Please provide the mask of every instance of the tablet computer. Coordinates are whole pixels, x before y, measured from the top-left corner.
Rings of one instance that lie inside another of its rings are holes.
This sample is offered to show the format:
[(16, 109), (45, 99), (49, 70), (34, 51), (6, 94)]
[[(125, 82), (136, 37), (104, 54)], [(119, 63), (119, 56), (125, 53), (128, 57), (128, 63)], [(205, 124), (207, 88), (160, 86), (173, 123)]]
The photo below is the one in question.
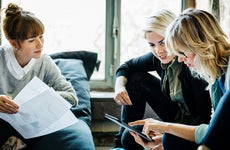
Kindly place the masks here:
[(105, 118), (106, 118), (111, 121), (125, 128), (130, 131), (134, 132), (140, 136), (144, 141), (150, 142), (154, 142), (155, 141), (149, 138), (144, 134), (138, 130), (133, 127), (128, 125), (127, 123), (122, 122), (117, 118), (108, 114), (105, 114)]

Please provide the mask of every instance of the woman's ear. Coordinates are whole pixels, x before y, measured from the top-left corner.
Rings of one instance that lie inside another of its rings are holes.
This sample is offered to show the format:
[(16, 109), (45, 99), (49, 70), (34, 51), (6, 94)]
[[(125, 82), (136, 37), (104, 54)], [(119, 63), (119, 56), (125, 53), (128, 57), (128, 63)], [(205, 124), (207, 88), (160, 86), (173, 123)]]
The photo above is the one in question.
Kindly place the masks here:
[(16, 41), (14, 40), (8, 40), (10, 44), (13, 48), (18, 49), (19, 47)]

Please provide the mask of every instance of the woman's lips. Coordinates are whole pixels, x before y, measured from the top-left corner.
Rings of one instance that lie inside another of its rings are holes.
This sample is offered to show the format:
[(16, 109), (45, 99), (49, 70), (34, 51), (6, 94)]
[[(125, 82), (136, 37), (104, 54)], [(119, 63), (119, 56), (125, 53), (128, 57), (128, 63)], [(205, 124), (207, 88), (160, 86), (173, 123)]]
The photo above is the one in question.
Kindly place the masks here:
[(43, 50), (38, 50), (33, 53), (41, 53), (42, 51)]
[(162, 61), (163, 60), (167, 58), (166, 54), (165, 56), (158, 56), (158, 59), (159, 57)]

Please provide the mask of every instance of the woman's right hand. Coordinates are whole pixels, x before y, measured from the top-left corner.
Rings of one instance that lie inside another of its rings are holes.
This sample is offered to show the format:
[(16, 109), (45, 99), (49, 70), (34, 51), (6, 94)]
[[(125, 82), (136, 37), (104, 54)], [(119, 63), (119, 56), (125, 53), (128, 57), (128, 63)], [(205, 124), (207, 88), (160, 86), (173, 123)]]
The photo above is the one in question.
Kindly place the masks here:
[(153, 133), (151, 136), (152, 139), (154, 139), (154, 142), (145, 142), (140, 136), (133, 132), (130, 132), (130, 133), (134, 138), (136, 142), (146, 149), (149, 148), (147, 149), (153, 150), (151, 149), (156, 150), (164, 150), (162, 143), (162, 134), (158, 133)]
[(0, 112), (4, 113), (13, 114), (18, 112), (18, 110), (19, 106), (13, 101), (11, 97), (4, 95), (0, 95)]
[(122, 105), (132, 105), (132, 103), (129, 96), (125, 86), (127, 82), (127, 78), (123, 76), (119, 76), (116, 80), (115, 87), (115, 94), (114, 99), (117, 104)]
[(129, 97), (128, 93), (125, 88), (126, 87), (122, 87), (116, 90), (118, 91), (115, 91), (115, 95), (114, 99), (117, 104), (122, 105), (132, 105), (132, 103)]

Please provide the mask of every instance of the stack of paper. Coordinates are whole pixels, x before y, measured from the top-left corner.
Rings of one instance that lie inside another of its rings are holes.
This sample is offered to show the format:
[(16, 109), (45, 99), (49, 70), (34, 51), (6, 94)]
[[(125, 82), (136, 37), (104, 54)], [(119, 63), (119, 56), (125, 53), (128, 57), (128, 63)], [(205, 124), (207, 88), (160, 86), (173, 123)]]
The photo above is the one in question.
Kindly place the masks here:
[(38, 78), (34, 77), (22, 90), (13, 100), (19, 105), (19, 110), (16, 114), (12, 114), (0, 113), (0, 117), (12, 125), (25, 139), (32, 138), (48, 134), (64, 128), (73, 124), (77, 122), (78, 120), (70, 110), (71, 105), (63, 98), (56, 92), (48, 86)]

